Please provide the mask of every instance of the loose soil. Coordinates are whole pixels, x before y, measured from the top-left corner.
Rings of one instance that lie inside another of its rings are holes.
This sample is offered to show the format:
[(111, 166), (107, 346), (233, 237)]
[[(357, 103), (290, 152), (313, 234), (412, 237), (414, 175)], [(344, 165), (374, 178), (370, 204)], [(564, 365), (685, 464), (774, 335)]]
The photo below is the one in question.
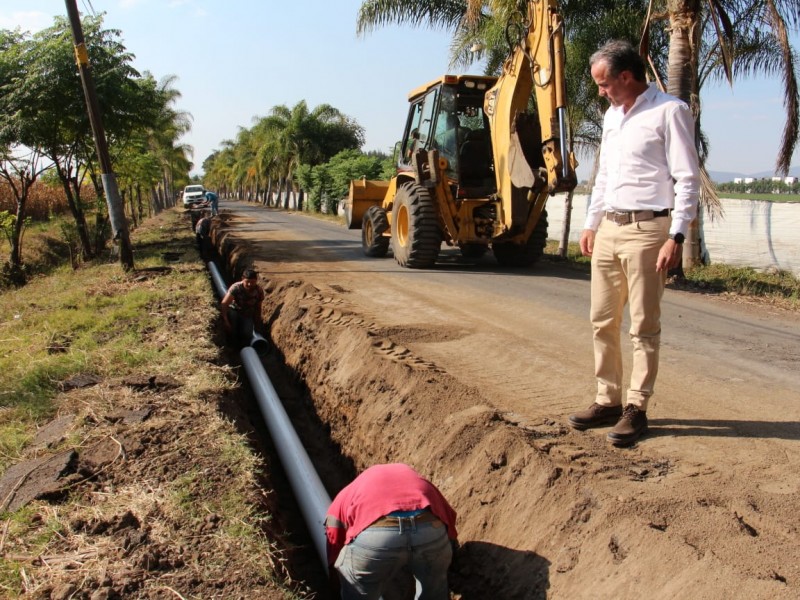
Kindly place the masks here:
[[(780, 330), (791, 322), (793, 329), (780, 344), (766, 344), (763, 371), (751, 373), (724, 346), (736, 335), (733, 324), (722, 325), (722, 346), (680, 356), (663, 349), (660, 395), (650, 409), (652, 433), (631, 449), (614, 449), (605, 440), (606, 429), (579, 433), (566, 426), (566, 416), (592, 402), (590, 332), (585, 312), (576, 319), (550, 305), (531, 308), (526, 299), (491, 294), (465, 299), (458, 281), (443, 269), (440, 276), (414, 285), (353, 253), (352, 262), (331, 255), (348, 242), (304, 238), (293, 226), (305, 217), (278, 213), (267, 218), (247, 204), (232, 205), (226, 230), (219, 238), (231, 257), (232, 272), (254, 263), (267, 280), (267, 313), (272, 337), (286, 365), (305, 383), (314, 412), (340, 450), (359, 470), (376, 463), (397, 461), (412, 464), (441, 488), (458, 512), (462, 546), (450, 575), (455, 597), (477, 598), (781, 598), (800, 597), (800, 470), (800, 415), (795, 377), (800, 350), (797, 314), (745, 305), (741, 316)], [(702, 310), (721, 314), (723, 300), (673, 291), (681, 302), (707, 304)]]
[[(461, 545), (449, 575), (455, 599), (630, 598), (800, 598), (800, 410), (792, 377), (758, 378), (739, 364), (727, 364), (725, 346), (703, 356), (662, 355), (661, 397), (650, 409), (652, 433), (631, 449), (615, 449), (605, 442), (605, 431), (575, 432), (565, 425), (567, 414), (592, 402), (587, 319), (558, 314), (554, 306), (540, 306), (534, 315), (524, 299), (489, 294), (464, 301), (457, 283), (414, 285), (355, 262), (333, 261), (321, 243), (309, 242), (287, 224), (295, 215), (225, 201), (223, 219), (213, 234), (232, 277), (251, 264), (260, 270), (267, 294), (264, 312), (274, 349), (264, 364), (332, 497), (359, 470), (380, 462), (410, 463), (439, 487), (457, 511)], [(35, 462), (54, 439), (62, 440), (78, 427), (91, 430), (91, 443), (26, 466), (30, 473), (71, 473), (70, 490), (87, 489), (88, 516), (73, 521), (59, 553), (37, 557), (31, 567), (41, 583), (29, 596), (43, 598), (245, 598), (330, 597), (245, 382), (225, 396), (197, 399), (178, 386), (187, 374), (176, 374), (175, 381), (143, 378), (111, 382), (78, 382), (65, 395), (61, 421), (54, 421), (29, 459)], [(252, 481), (252, 499), (272, 516), (265, 528), (274, 543), (274, 555), (258, 556), (218, 540), (219, 514), (181, 523), (158, 511), (160, 484), (198, 467), (207, 474), (209, 496), (226, 486), (226, 469), (209, 443), (217, 428), (234, 427), (248, 436), (261, 463), (261, 479)], [(775, 370), (795, 370), (800, 352), (799, 339), (769, 349)], [(55, 511), (65, 485), (48, 491), (46, 476), (37, 492), (16, 484), (12, 492), (51, 501)], [(123, 490), (129, 497), (129, 510), (103, 511), (104, 501)], [(765, 316), (748, 304), (755, 318), (798, 324), (797, 314), (778, 311)], [(237, 373), (236, 354), (223, 352), (208, 361)], [(178, 320), (174, 326), (202, 329), (216, 319), (210, 313), (208, 321)], [(249, 567), (256, 561), (271, 562), (274, 580)], [(90, 403), (95, 419), (70, 420), (70, 408), (84, 416)], [(717, 300), (686, 295), (686, 302), (707, 302), (710, 315)], [(385, 600), (408, 598), (408, 590), (399, 585)], [(14, 544), (3, 532), (0, 547), (5, 557)], [(212, 414), (224, 413), (230, 421), (216, 421)]]

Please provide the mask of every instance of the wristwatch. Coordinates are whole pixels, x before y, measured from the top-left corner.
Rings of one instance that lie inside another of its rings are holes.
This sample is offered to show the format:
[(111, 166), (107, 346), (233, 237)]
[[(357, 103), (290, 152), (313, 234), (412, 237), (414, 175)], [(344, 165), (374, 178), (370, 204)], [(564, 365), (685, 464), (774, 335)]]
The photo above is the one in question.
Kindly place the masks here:
[(685, 240), (685, 238), (684, 234), (680, 233), (670, 234), (668, 238), (676, 242), (676, 244), (683, 244)]

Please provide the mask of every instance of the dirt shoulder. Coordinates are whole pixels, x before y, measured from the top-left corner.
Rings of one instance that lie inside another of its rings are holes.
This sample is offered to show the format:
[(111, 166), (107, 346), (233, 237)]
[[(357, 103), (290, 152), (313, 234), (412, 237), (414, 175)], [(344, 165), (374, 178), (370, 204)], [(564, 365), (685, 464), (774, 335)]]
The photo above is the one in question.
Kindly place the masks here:
[[(733, 317), (719, 300), (686, 294), (672, 297), (677, 310), (701, 302), (710, 332), (694, 327), (668, 342), (663, 356), (660, 393), (650, 412), (654, 432), (634, 448), (619, 451), (605, 443), (605, 430), (578, 433), (565, 426), (566, 415), (592, 401), (591, 360), (586, 312), (562, 308), (569, 300), (543, 305), (500, 288), (464, 298), (465, 288), (445, 267), (431, 274), (396, 277), (392, 269), (341, 260), (337, 248), (354, 246), (348, 237), (326, 242), (296, 231), (287, 212), (263, 221), (250, 209), (233, 205), (228, 229), (223, 236), (234, 269), (253, 262), (268, 280), (267, 312), (272, 337), (286, 363), (306, 385), (317, 417), (328, 427), (332, 439), (359, 470), (378, 462), (398, 461), (412, 464), (438, 485), (458, 511), (462, 545), (451, 579), (452, 590), (461, 598), (636, 598), (645, 592), (653, 598), (791, 598), (800, 594), (800, 536), (797, 523), (800, 455), (795, 381), (788, 370), (797, 364), (798, 337), (792, 333), (772, 350), (774, 377), (760, 377), (758, 365), (732, 353), (727, 340), (737, 340)], [(782, 319), (796, 320), (796, 315), (750, 315), (780, 332)], [(750, 339), (755, 352), (763, 340)]]
[[(30, 347), (15, 348), (20, 378), (43, 377), (43, 388), (59, 383), (51, 408), (44, 394), (29, 410), (39, 410), (39, 417), (14, 419), (32, 391), (4, 372), (0, 421), (5, 436), (3, 448), (12, 448), (13, 436), (20, 436), (18, 454), (2, 456), (5, 468), (0, 476), (0, 596), (60, 600), (74, 599), (261, 598), (273, 600), (308, 597), (306, 584), (297, 578), (293, 563), (303, 562), (287, 532), (296, 527), (276, 488), (281, 487), (281, 475), (239, 381), (234, 358), (225, 349), (208, 274), (198, 258), (190, 226), (179, 212), (161, 213), (132, 234), (138, 270), (124, 274), (118, 265), (93, 265), (32, 280), (25, 288), (4, 293), (2, 329), (6, 352), (22, 339), (31, 339)], [(95, 307), (83, 322), (81, 305)], [(85, 337), (87, 327), (99, 332)], [(147, 234), (151, 242), (139, 242)]]

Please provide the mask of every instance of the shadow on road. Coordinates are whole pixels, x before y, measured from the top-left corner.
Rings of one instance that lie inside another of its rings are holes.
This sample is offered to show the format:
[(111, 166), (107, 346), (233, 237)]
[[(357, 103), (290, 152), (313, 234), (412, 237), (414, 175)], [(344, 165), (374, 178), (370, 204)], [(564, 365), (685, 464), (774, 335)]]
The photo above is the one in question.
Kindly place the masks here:
[(768, 438), (794, 440), (800, 440), (800, 423), (796, 422), (741, 421), (723, 420), (681, 419), (650, 419), (649, 424), (651, 437), (673, 436), (679, 437), (692, 436)]

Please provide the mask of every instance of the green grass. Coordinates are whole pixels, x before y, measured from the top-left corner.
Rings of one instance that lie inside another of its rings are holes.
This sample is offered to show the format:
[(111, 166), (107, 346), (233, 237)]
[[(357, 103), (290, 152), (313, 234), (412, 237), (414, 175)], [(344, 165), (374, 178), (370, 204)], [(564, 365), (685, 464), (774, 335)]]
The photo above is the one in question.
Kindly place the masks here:
[(766, 201), (778, 203), (787, 203), (800, 202), (800, 195), (790, 194), (780, 194), (758, 193), (749, 194), (741, 193), (717, 191), (719, 198), (724, 202), (725, 199), (737, 199), (759, 201)]
[[(800, 309), (800, 280), (791, 273), (783, 271), (775, 272), (764, 272), (748, 267), (735, 267), (723, 264), (700, 265), (684, 272), (685, 279), (679, 282), (675, 282), (678, 287), (711, 293), (728, 293), (773, 302), (779, 302), (794, 310)], [(590, 273), (590, 258), (582, 256), (577, 244), (570, 243), (566, 262), (570, 267)], [(558, 260), (558, 242), (549, 241), (545, 250), (545, 258)]]
[[(192, 318), (186, 304), (201, 307), (209, 302), (207, 281), (196, 261), (191, 233), (187, 226), (182, 243), (187, 262), (167, 265), (162, 255), (167, 247), (176, 244), (174, 228), (155, 228), (144, 236), (145, 242), (135, 238), (136, 272), (125, 273), (119, 264), (98, 261), (75, 268), (50, 264), (47, 275), (34, 276), (24, 287), (4, 290), (0, 307), (0, 468), (7, 466), (25, 444), (36, 425), (55, 414), (54, 399), (64, 381), (78, 374), (91, 374), (103, 378), (128, 373), (145, 366), (152, 372), (167, 373), (185, 359), (183, 348), (156, 340), (181, 320)], [(31, 247), (41, 246), (42, 240), (34, 240), (37, 231), (33, 228), (28, 232)], [(37, 232), (51, 240), (52, 228), (42, 225)], [(146, 269), (155, 267), (168, 269), (148, 278)]]
[[(258, 480), (263, 459), (252, 452), (246, 437), (216, 411), (218, 400), (239, 386), (230, 369), (220, 363), (219, 351), (212, 339), (216, 303), (204, 268), (197, 255), (194, 237), (182, 213), (170, 210), (132, 234), (136, 270), (128, 274), (106, 258), (73, 267), (50, 252), (25, 255), (37, 264), (35, 275), (21, 289), (0, 289), (0, 473), (32, 452), (29, 446), (38, 429), (57, 414), (73, 412), (90, 422), (130, 399), (131, 391), (116, 378), (163, 375), (180, 381), (180, 387), (157, 398), (170, 408), (159, 415), (159, 426), (172, 431), (168, 420), (192, 419), (191, 436), (204, 442), (198, 446), (188, 444), (197, 460), (176, 479), (158, 480), (156, 468), (152, 479), (143, 484), (154, 497), (142, 493), (138, 482), (121, 482), (103, 503), (93, 504), (92, 494), (77, 486), (57, 508), (35, 502), (14, 512), (0, 512), (6, 525), (2, 536), (15, 550), (0, 558), (0, 596), (19, 593), (27, 576), (37, 578), (31, 559), (69, 544), (95, 543), (70, 529), (71, 522), (118, 514), (119, 506), (150, 505), (161, 491), (157, 513), (168, 518), (156, 522), (175, 545), (185, 533), (175, 527), (198, 523), (201, 527), (210, 514), (220, 515), (219, 525), (208, 543), (208, 559), (201, 568), (227, 565), (233, 547), (248, 578), (273, 581), (290, 598), (308, 597), (284, 577), (282, 549), (272, 538), (271, 516), (264, 511)], [(77, 427), (58, 443), (58, 448), (82, 448), (92, 441), (92, 428)], [(28, 230), (28, 248), (55, 247), (52, 227), (44, 226)], [(78, 374), (91, 374), (103, 381), (99, 386), (62, 393), (62, 383)], [(167, 251), (178, 256), (177, 262), (164, 256)]]
[(782, 271), (774, 272), (763, 272), (747, 267), (734, 267), (722, 264), (695, 267), (686, 272), (686, 280), (698, 288), (716, 292), (723, 292), (758, 298), (787, 301), (796, 308), (800, 307), (800, 281), (790, 273)]

